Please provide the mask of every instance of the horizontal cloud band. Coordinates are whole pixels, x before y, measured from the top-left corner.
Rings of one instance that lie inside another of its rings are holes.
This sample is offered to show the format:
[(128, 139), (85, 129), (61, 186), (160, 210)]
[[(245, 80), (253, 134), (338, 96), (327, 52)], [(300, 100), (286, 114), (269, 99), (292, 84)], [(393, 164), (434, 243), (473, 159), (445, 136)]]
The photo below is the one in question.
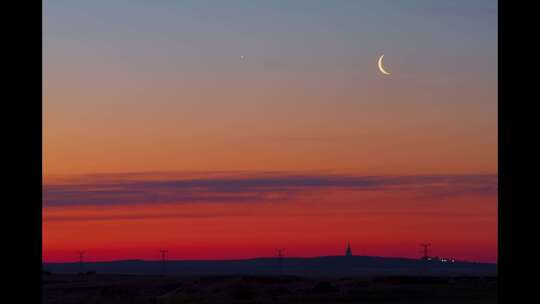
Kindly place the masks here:
[(306, 191), (313, 191), (335, 189), (385, 191), (412, 191), (431, 196), (444, 197), (469, 194), (492, 195), (497, 194), (497, 175), (447, 175), (425, 176), (360, 176), (325, 174), (315, 175), (304, 175), (283, 173), (277, 174), (232, 175), (192, 178), (167, 176), (166, 179), (146, 178), (143, 173), (139, 176), (131, 174), (124, 177), (120, 175), (102, 176), (95, 178), (82, 179), (75, 183), (59, 183), (44, 185), (43, 207), (78, 205), (102, 205), (164, 203), (252, 202), (274, 200), (282, 200)]

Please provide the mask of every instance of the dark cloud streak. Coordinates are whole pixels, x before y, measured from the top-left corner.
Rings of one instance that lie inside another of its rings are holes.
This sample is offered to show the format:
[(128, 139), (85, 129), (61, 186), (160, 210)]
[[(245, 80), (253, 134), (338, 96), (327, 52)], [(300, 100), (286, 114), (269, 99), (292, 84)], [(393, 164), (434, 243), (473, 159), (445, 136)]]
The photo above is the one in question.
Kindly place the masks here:
[(103, 180), (93, 178), (87, 182), (79, 180), (75, 183), (52, 184), (44, 186), (44, 207), (88, 205), (99, 206), (130, 204), (173, 203), (237, 203), (271, 201), (282, 201), (307, 192), (335, 189), (363, 191), (411, 191), (421, 196), (444, 198), (470, 194), (485, 195), (493, 195), (497, 193), (497, 175), (453, 175), (421, 176), (359, 176), (328, 174), (310, 175), (280, 173), (274, 174), (249, 174), (188, 178), (176, 178), (169, 176), (164, 179), (144, 179), (144, 174), (137, 180), (136, 175), (130, 174), (128, 179), (123, 180), (120, 174), (109, 180), (104, 174)]

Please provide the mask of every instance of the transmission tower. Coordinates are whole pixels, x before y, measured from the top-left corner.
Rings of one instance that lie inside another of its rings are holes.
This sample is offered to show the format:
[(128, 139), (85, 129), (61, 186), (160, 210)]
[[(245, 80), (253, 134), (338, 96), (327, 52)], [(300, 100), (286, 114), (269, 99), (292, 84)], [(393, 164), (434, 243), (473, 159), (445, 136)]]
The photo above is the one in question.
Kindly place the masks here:
[(80, 251), (78, 252), (79, 258), (79, 262), (80, 272), (83, 273), (84, 271), (84, 257), (85, 251)]
[(162, 274), (165, 274), (166, 267), (166, 263), (168, 259), (168, 250), (160, 250), (161, 261), (162, 269)]
[(422, 252), (423, 254), (422, 259), (424, 260), (428, 260), (429, 258), (429, 250), (431, 246), (431, 243), (423, 243), (419, 245), (423, 248)]
[(277, 255), (279, 263), (279, 269), (280, 275), (283, 275), (283, 266), (284, 250), (286, 249), (282, 248), (279, 248), (275, 251), (277, 251)]

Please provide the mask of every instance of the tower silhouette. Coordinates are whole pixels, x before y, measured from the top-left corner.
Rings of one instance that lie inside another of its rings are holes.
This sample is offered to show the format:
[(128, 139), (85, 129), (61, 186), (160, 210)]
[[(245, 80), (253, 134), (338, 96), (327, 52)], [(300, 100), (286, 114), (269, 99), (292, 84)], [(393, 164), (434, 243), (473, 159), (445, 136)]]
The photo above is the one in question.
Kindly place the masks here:
[(353, 255), (352, 252), (350, 245), (350, 243), (348, 240), (347, 245), (345, 256), (349, 257)]
[(423, 243), (419, 245), (423, 248), (422, 254), (423, 252), (422, 260), (429, 260), (429, 248), (431, 247), (431, 243)]
[(79, 263), (80, 273), (83, 273), (84, 271), (84, 259), (85, 251), (80, 251), (78, 252), (79, 258)]
[(284, 253), (283, 253), (285, 249), (283, 248), (279, 248), (275, 251), (277, 251), (277, 255), (279, 264), (279, 274), (282, 275), (283, 275), (283, 263)]
[(164, 275), (166, 271), (166, 263), (168, 260), (168, 250), (160, 250), (161, 259), (162, 273)]

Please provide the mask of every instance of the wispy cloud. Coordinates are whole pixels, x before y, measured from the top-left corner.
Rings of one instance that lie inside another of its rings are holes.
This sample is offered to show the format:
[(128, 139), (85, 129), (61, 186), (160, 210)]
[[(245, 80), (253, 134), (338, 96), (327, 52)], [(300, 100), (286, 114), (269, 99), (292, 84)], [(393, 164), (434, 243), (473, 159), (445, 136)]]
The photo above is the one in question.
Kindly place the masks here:
[(98, 175), (81, 178), (71, 182), (48, 184), (44, 185), (44, 207), (93, 205), (98, 206), (130, 204), (140, 204), (165, 203), (176, 204), (199, 203), (243, 203), (267, 201), (282, 201), (304, 193), (325, 190), (337, 189), (363, 191), (411, 191), (419, 195), (440, 198), (464, 195), (497, 195), (497, 175), (448, 175), (426, 176), (364, 176), (329, 174), (313, 174), (275, 173), (263, 172), (258, 174), (248, 173), (219, 173), (189, 177), (171, 174), (167, 175), (152, 174)]

